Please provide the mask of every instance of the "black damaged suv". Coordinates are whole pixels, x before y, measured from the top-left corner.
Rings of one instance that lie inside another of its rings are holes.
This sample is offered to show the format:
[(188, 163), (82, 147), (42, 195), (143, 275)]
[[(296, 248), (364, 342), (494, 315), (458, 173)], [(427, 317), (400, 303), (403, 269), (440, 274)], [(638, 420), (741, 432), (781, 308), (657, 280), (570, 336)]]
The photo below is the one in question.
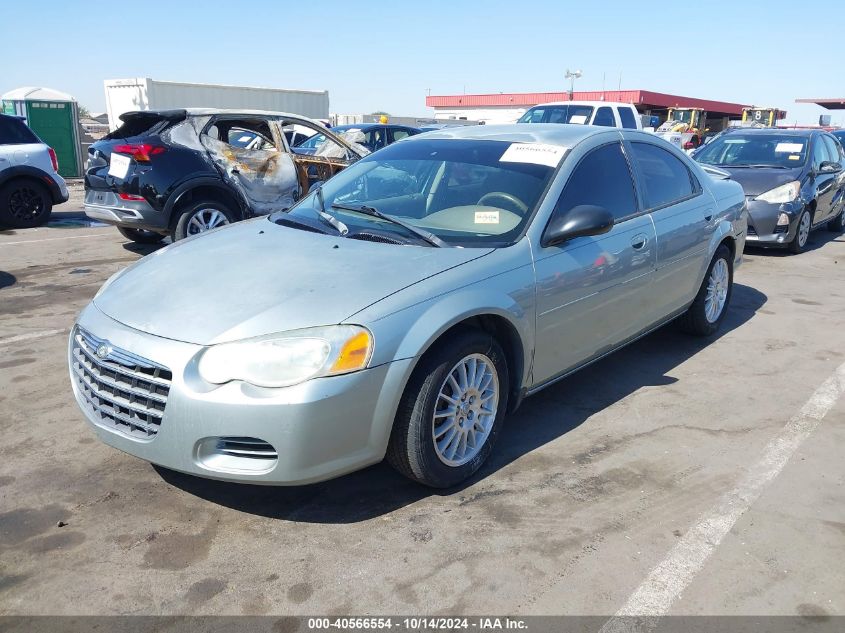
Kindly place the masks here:
[[(126, 238), (139, 243), (157, 243), (169, 234), (174, 241), (246, 218), (288, 208), (317, 182), (323, 181), (361, 157), (362, 151), (329, 131), (319, 123), (300, 116), (272, 112), (199, 109), (130, 112), (120, 116), (123, 125), (90, 147), (85, 177), (85, 209), (87, 216), (114, 225)], [(313, 155), (301, 155), (290, 151), (289, 139), (323, 134), (325, 139)]]

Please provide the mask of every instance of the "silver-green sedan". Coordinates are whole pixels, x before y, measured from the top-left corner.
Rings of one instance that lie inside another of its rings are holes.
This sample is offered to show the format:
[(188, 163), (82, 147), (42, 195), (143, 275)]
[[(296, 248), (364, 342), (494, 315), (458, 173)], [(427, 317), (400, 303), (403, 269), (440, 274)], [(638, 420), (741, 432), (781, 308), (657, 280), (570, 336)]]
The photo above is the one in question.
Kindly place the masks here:
[(521, 125), (454, 128), (408, 138), (366, 157), (306, 194), (293, 209), (216, 230), (162, 249), (112, 277), (78, 318), (70, 337), (68, 355), (72, 389), (89, 423), (104, 442), (155, 464), (204, 477), (267, 484), (299, 484), (332, 478), (386, 459), (402, 473), (428, 486), (449, 487), (477, 472), (491, 452), (507, 415), (526, 397), (677, 317), (692, 334), (710, 335), (719, 328), (730, 302), (733, 274), (743, 252), (747, 213), (742, 188), (721, 174), (712, 175), (673, 146), (648, 133), (585, 126)]

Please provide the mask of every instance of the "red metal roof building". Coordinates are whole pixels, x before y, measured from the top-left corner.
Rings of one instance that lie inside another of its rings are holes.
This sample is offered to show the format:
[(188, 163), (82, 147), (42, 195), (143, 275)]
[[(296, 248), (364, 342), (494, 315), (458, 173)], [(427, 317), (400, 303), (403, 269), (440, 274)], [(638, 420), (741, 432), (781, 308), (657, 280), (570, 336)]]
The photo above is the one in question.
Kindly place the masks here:
[(845, 109), (845, 98), (834, 98), (814, 99), (808, 98), (806, 99), (796, 99), (796, 103), (811, 103), (820, 106), (829, 110), (841, 110)]
[[(575, 91), (572, 96), (573, 100), (603, 101), (632, 103), (642, 113), (658, 114), (672, 107), (692, 107), (703, 108), (710, 116), (736, 119), (742, 117), (742, 107), (749, 107), (745, 104), (725, 102), (640, 90), (607, 90), (605, 91)], [(565, 91), (557, 92), (478, 94), (426, 96), (426, 106), (441, 111), (449, 110), (461, 111), (527, 108), (543, 103), (569, 100), (569, 93)]]

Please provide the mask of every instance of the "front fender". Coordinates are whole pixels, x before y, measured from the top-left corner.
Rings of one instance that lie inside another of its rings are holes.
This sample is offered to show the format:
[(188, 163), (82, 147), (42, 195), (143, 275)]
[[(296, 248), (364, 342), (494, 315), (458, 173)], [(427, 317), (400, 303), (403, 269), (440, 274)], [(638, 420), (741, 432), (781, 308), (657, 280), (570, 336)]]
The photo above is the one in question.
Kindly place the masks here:
[(535, 318), (533, 269), (529, 264), (442, 294), (430, 293), (430, 298), (371, 321), (360, 314), (349, 321), (366, 324), (373, 331), (375, 342), (374, 356), (371, 362), (372, 366), (400, 359), (415, 359), (408, 369), (408, 377), (419, 359), (449, 329), (472, 317), (493, 316), (504, 321), (518, 340), (518, 355), (515, 359), (519, 366), (514, 377), (518, 381), (517, 388), (527, 384), (533, 355)]

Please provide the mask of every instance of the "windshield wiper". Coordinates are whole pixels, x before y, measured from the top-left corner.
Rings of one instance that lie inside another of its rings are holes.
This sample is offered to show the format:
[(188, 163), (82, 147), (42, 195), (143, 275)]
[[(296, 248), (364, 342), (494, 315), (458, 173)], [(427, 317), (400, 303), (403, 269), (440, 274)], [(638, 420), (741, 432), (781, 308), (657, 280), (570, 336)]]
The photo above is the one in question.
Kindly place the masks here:
[(411, 233), (430, 244), (437, 247), (451, 247), (450, 245), (432, 233), (423, 229), (417, 227), (391, 216), (384, 214), (374, 207), (363, 205), (348, 205), (340, 203), (333, 203), (331, 207), (360, 213), (387, 221), (402, 227)]
[(314, 209), (317, 215), (322, 222), (330, 226), (341, 236), (346, 236), (349, 231), (348, 227), (342, 222), (330, 214), (325, 211), (325, 204), (322, 191), (322, 186), (319, 186), (315, 192), (316, 199), (319, 205), (319, 209)]
[(780, 165), (766, 164), (730, 164), (722, 166), (725, 168), (762, 168), (785, 169), (789, 169), (789, 167), (784, 166)]

